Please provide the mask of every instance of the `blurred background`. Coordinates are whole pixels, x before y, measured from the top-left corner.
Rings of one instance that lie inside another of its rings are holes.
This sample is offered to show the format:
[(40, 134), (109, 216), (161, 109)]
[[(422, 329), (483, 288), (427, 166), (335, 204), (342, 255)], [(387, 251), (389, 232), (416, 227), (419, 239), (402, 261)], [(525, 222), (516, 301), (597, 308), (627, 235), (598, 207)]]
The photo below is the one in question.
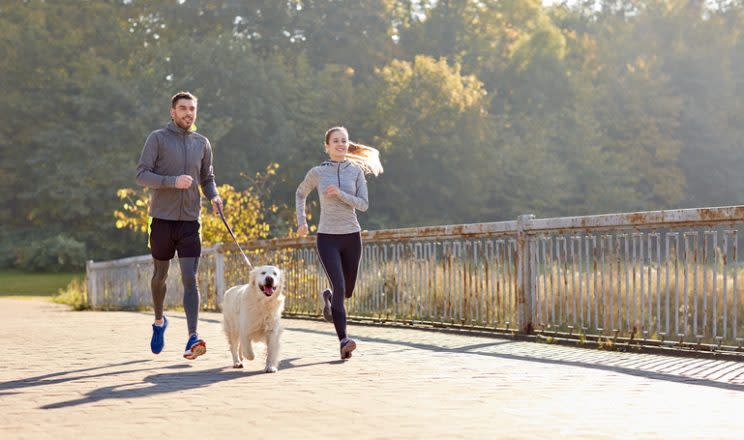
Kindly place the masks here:
[[(229, 198), (227, 208), (243, 238), (288, 236), (294, 229), (294, 191), (308, 169), (324, 159), (323, 134), (330, 125), (346, 125), (352, 140), (379, 148), (386, 173), (369, 179), (370, 211), (359, 215), (364, 229), (510, 220), (527, 213), (541, 217), (740, 204), (744, 184), (744, 0), (610, 0), (606, 1), (472, 0), (151, 1), (141, 0), (71, 1), (5, 0), (0, 2), (0, 268), (6, 288), (15, 274), (30, 272), (78, 274), (88, 259), (101, 260), (148, 253), (143, 228), (147, 195), (134, 181), (136, 164), (147, 134), (169, 122), (170, 97), (179, 90), (190, 90), (199, 98), (198, 130), (212, 141), (216, 179)], [(220, 241), (221, 223), (214, 222), (214, 232), (204, 238), (207, 242)]]

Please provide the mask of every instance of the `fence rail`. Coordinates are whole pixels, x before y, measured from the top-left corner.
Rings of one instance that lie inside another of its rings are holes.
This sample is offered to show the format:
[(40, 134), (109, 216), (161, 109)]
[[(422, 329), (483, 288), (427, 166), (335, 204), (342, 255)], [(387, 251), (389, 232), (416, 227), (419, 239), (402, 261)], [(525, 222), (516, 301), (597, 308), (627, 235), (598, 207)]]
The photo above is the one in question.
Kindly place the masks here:
[[(541, 219), (526, 215), (513, 221), (372, 231), (363, 233), (363, 252), (358, 283), (353, 297), (346, 302), (349, 317), (382, 321), (594, 338), (599, 341), (634, 340), (648, 343), (709, 349), (715, 347), (741, 351), (744, 338), (744, 299), (741, 278), (744, 273), (738, 262), (739, 229), (744, 223), (744, 206), (738, 206)], [(285, 271), (286, 315), (320, 316), (322, 308), (321, 291), (328, 286), (311, 237), (295, 239), (279, 239), (248, 242), (244, 246), (254, 264), (276, 264)], [(107, 262), (87, 263), (88, 298), (95, 309), (150, 307), (151, 257), (143, 256)], [(233, 246), (226, 244), (203, 249), (198, 276), (204, 309), (219, 310), (225, 287), (246, 282), (247, 269)], [(180, 304), (180, 276), (169, 276), (167, 306)]]

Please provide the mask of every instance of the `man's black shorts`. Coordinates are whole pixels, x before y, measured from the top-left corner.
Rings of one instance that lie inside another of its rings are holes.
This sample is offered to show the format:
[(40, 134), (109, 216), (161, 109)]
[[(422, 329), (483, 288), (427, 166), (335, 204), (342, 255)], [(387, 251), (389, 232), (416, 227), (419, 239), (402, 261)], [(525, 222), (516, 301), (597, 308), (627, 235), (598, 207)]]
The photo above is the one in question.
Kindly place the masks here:
[(150, 232), (149, 239), (152, 257), (158, 260), (169, 260), (173, 258), (176, 250), (180, 258), (193, 257), (199, 257), (201, 253), (200, 224), (198, 221), (186, 221), (166, 220), (153, 218), (150, 227)]

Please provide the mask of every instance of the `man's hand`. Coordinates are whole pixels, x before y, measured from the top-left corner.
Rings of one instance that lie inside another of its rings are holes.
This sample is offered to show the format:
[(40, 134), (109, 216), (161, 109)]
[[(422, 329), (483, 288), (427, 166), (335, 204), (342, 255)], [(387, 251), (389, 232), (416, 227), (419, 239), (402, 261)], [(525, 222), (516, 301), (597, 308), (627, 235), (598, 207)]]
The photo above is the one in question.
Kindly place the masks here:
[(304, 237), (308, 235), (308, 226), (306, 225), (304, 225), (297, 228), (297, 233), (299, 237)]
[(219, 212), (223, 207), (223, 202), (219, 195), (217, 196), (211, 200), (212, 205), (213, 209), (213, 213), (217, 216)]
[(176, 177), (175, 187), (178, 189), (185, 189), (190, 188), (193, 182), (193, 178), (191, 176), (187, 175), (180, 175)]
[(340, 192), (339, 188), (333, 185), (329, 185), (331, 186), (328, 186), (325, 192), (327, 196), (337, 196), (341, 193)]

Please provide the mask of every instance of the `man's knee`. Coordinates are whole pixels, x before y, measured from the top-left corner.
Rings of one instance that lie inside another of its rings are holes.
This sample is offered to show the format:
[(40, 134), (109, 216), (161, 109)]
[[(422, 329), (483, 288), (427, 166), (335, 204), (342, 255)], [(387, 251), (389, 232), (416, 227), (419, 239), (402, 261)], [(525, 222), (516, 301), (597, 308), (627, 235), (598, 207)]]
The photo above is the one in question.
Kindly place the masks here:
[(199, 257), (185, 257), (183, 258), (179, 258), (182, 280), (185, 287), (190, 287), (195, 288), (197, 284), (197, 277)]
[(158, 260), (154, 259), (154, 268), (152, 282), (159, 284), (165, 284), (167, 278), (170, 261), (168, 260)]
[(188, 274), (184, 273), (183, 275), (182, 273), (182, 281), (183, 285), (187, 288), (194, 288), (194, 290), (197, 286), (197, 283), (195, 274)]

